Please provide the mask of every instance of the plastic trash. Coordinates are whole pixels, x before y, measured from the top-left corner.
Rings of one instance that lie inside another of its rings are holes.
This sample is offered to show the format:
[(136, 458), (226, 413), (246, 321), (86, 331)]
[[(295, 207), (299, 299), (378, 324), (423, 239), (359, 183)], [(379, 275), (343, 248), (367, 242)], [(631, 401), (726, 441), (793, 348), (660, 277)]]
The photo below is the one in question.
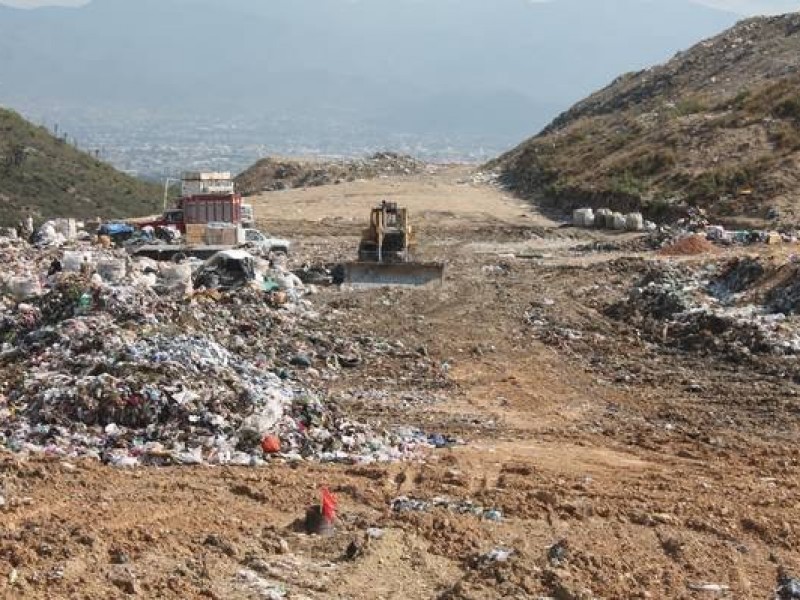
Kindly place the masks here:
[(268, 435), (263, 438), (261, 443), (261, 447), (265, 454), (275, 454), (281, 452), (281, 442), (279, 437), (274, 435)]
[(97, 272), (103, 280), (112, 283), (118, 283), (124, 280), (126, 273), (126, 264), (124, 260), (120, 259), (100, 259), (97, 264)]
[(71, 251), (69, 250), (64, 252), (62, 263), (62, 268), (64, 272), (73, 273), (80, 273), (84, 264), (89, 264), (93, 266), (93, 256), (92, 252), (84, 251)]
[(41, 285), (38, 279), (33, 277), (14, 277), (9, 282), (9, 289), (13, 297), (18, 301), (22, 301), (42, 294), (42, 290)]
[(776, 596), (776, 600), (791, 600), (800, 599), (800, 579), (791, 577), (784, 573), (780, 573), (778, 577), (778, 586), (775, 591)]
[(514, 549), (499, 548), (495, 548), (489, 552), (485, 555), (485, 559), (491, 562), (507, 562), (514, 553)]

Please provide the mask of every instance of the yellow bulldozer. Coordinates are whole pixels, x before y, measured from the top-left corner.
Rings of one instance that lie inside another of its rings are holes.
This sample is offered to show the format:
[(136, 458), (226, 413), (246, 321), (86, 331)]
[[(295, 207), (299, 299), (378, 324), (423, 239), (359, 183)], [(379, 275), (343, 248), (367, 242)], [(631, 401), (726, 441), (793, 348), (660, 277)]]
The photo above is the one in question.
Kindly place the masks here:
[(444, 275), (444, 265), (440, 263), (423, 263), (414, 261), (415, 237), (407, 209), (398, 207), (397, 203), (384, 201), (380, 205), (371, 210), (369, 227), (363, 231), (358, 251), (358, 262), (344, 264), (344, 284), (360, 287), (397, 286), (420, 286), (442, 284)]

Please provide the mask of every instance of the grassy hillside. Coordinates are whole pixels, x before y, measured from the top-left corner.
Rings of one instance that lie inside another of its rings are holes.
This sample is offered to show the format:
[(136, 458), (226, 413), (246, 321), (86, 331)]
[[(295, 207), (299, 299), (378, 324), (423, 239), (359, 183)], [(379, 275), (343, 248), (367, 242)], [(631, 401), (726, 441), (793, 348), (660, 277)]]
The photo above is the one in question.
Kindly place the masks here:
[(85, 218), (101, 216), (105, 219), (148, 214), (158, 211), (161, 204), (158, 186), (135, 179), (54, 137), (44, 128), (34, 126), (12, 111), (0, 109), (0, 224), (13, 225), (30, 212), (37, 221), (53, 217), (66, 216)]
[(502, 171), (505, 181), (520, 194), (566, 209), (587, 205), (625, 209), (638, 208), (659, 219), (681, 214), (687, 205), (703, 207), (719, 219), (763, 219), (776, 207), (784, 223), (800, 224), (800, 13), (783, 16), (745, 20), (721, 35), (679, 54), (666, 64), (637, 73), (625, 75), (562, 114), (541, 133), (488, 165)]

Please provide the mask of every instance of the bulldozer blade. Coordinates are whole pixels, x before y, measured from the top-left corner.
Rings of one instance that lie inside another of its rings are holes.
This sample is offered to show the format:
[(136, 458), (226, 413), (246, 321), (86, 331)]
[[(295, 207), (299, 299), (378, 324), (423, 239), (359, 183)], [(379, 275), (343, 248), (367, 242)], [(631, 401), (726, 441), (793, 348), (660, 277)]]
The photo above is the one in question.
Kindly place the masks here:
[(358, 262), (344, 264), (344, 284), (356, 287), (417, 286), (425, 286), (442, 285), (444, 276), (444, 264), (436, 263), (381, 263)]

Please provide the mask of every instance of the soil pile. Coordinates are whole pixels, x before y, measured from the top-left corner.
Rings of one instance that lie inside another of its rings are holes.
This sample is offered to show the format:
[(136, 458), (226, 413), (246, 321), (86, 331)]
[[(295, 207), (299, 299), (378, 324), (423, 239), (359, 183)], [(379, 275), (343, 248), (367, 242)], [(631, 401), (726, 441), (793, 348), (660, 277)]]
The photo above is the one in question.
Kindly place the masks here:
[(715, 251), (715, 246), (703, 236), (697, 235), (691, 235), (683, 238), (661, 249), (658, 253), (664, 256), (691, 256)]

